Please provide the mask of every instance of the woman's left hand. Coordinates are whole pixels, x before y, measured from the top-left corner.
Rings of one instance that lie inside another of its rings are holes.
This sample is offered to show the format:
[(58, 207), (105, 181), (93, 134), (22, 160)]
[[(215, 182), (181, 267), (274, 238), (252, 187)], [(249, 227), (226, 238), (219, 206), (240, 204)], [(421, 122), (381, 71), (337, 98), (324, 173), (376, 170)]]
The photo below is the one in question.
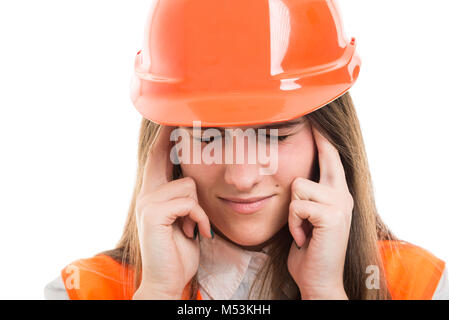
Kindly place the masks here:
[(312, 128), (318, 152), (320, 171), (320, 178), (319, 183), (303, 178), (296, 178), (292, 184), (292, 200), (290, 204), (288, 222), (290, 231), (300, 250), (293, 241), (288, 258), (288, 269), (300, 290), (302, 299), (348, 299), (343, 284), (343, 274), (345, 258), (351, 223), (352, 211), (355, 204), (347, 186), (344, 169), (337, 149), (322, 135), (313, 126)]

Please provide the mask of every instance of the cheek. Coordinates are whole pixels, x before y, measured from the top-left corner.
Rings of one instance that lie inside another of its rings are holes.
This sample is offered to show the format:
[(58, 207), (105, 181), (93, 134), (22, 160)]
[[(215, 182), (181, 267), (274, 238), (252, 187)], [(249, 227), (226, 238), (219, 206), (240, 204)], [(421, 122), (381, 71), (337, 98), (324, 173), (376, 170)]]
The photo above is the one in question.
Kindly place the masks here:
[(208, 190), (212, 190), (212, 188), (219, 180), (219, 176), (222, 174), (220, 169), (220, 165), (213, 164), (209, 165), (203, 164), (184, 164), (182, 163), (180, 164), (184, 177), (191, 177), (195, 180), (198, 192), (202, 193)]
[(181, 162), (180, 166), (184, 177), (192, 177), (197, 183), (197, 188), (203, 189), (207, 189), (209, 186), (214, 184), (214, 182), (218, 180), (217, 178), (220, 174), (220, 165), (216, 164), (210, 164), (208, 165), (203, 163), (195, 164), (193, 158), (193, 143), (191, 139), (190, 141), (186, 142), (181, 141), (177, 146), (179, 152), (179, 149), (184, 150), (189, 150), (190, 157), (186, 163)]
[(312, 177), (314, 160), (316, 152), (313, 135), (310, 128), (306, 128), (283, 143), (279, 143), (279, 160), (278, 175), (277, 175), (282, 182), (288, 184), (292, 182), (297, 177), (303, 177), (309, 179)]

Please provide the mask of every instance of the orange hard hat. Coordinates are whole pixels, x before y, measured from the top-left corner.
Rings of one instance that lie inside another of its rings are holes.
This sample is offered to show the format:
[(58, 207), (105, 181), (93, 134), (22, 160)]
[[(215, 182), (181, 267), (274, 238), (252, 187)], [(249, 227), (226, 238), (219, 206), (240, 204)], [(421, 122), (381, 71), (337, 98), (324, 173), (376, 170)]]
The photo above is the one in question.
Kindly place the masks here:
[(361, 60), (355, 50), (356, 44), (355, 38), (346, 39), (337, 5), (334, 0), (156, 0), (148, 18), (142, 50), (137, 53), (134, 74), (131, 86), (131, 100), (143, 117), (160, 124), (178, 126), (192, 126), (193, 121), (201, 121), (201, 125), (206, 127), (255, 125), (287, 121), (304, 115), (324, 106), (344, 94), (355, 82), (359, 74)]

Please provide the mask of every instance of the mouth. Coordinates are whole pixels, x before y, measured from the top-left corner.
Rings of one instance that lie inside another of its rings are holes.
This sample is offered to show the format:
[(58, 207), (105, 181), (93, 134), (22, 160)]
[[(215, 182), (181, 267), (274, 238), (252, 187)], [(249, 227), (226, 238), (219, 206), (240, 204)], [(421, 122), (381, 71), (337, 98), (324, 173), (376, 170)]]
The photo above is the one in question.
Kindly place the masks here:
[(241, 214), (251, 214), (261, 210), (269, 201), (274, 195), (269, 195), (271, 196), (267, 196), (248, 198), (225, 198), (219, 197), (220, 200), (234, 211)]

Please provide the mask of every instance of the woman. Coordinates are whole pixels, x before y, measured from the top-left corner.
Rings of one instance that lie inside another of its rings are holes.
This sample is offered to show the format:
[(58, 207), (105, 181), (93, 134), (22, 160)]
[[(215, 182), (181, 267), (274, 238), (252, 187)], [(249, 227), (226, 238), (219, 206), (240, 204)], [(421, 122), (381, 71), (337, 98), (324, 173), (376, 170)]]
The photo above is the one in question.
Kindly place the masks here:
[[(355, 51), (355, 38), (348, 42), (344, 37), (337, 9), (333, 1), (169, 1), (156, 1), (150, 16), (143, 50), (136, 57), (136, 73), (132, 94), (133, 103), (143, 116), (139, 140), (137, 179), (123, 236), (115, 248), (92, 257), (75, 261), (62, 270), (61, 277), (47, 286), (47, 298), (57, 292), (71, 299), (395, 299), (430, 299), (449, 298), (449, 288), (445, 263), (424, 249), (396, 238), (382, 221), (376, 210), (368, 165), (356, 112), (348, 90), (357, 79), (361, 62)], [(197, 151), (220, 160), (231, 150), (223, 141), (239, 142), (238, 130), (257, 130), (257, 142), (249, 139), (243, 145), (244, 162), (219, 163), (191, 161)], [(249, 162), (250, 147), (268, 146), (275, 160)], [(183, 138), (174, 146), (172, 133), (179, 129)], [(266, 175), (261, 170), (274, 162), (275, 170)], [(268, 141), (261, 139), (261, 131), (270, 127)], [(198, 131), (193, 121), (199, 121), (207, 129)]]

